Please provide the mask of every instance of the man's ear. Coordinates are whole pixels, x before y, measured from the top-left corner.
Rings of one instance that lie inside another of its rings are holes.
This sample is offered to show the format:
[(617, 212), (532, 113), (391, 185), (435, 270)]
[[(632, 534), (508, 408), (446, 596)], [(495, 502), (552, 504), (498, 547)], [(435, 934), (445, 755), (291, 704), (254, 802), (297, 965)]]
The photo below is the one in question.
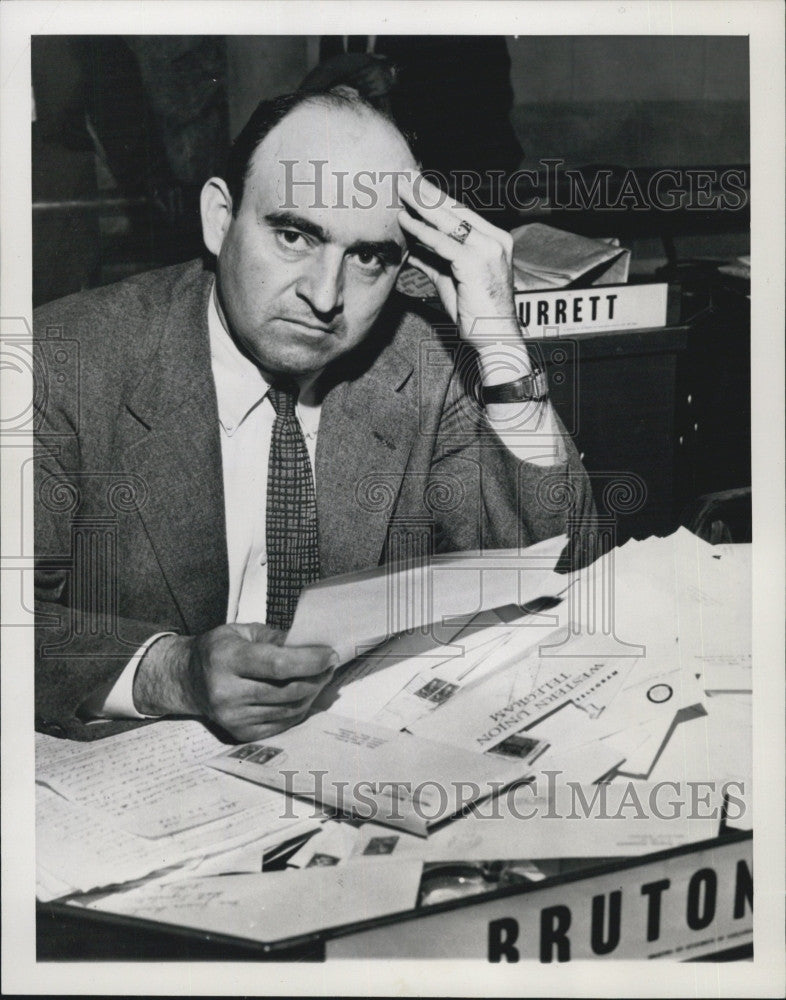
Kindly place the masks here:
[(225, 236), (232, 219), (232, 199), (226, 184), (220, 177), (211, 177), (202, 188), (200, 199), (200, 206), (203, 236), (203, 240), (206, 247), (213, 255), (218, 256)]

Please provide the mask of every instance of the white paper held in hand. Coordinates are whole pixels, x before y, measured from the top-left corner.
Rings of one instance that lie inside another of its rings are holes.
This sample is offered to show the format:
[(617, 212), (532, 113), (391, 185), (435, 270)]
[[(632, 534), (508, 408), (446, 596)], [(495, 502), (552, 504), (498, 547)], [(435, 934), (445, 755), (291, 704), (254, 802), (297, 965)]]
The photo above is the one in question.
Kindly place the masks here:
[(543, 597), (557, 597), (570, 583), (569, 576), (555, 573), (554, 569), (568, 538), (556, 536), (523, 550), (505, 549), (439, 555), (420, 565), (390, 564), (367, 571), (331, 578), (306, 587), (301, 594), (292, 627), (285, 642), (288, 646), (324, 644), (332, 647), (338, 654), (340, 663), (348, 662), (395, 634), (424, 627), (453, 618), (512, 604), (523, 605)]

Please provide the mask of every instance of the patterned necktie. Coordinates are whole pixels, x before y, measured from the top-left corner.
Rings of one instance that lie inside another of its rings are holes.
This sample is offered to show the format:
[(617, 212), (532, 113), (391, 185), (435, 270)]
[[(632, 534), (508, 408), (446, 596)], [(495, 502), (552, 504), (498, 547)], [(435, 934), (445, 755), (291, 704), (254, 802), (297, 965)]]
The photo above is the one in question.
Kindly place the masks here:
[(301, 589), (319, 577), (319, 561), (316, 502), (313, 475), (304, 437), (295, 413), (298, 388), (291, 380), (282, 380), (269, 388), (269, 397), (276, 412), (272, 435), (268, 471), (266, 521), (266, 544), (268, 556), (267, 599), (267, 626), (285, 630), (290, 629)]

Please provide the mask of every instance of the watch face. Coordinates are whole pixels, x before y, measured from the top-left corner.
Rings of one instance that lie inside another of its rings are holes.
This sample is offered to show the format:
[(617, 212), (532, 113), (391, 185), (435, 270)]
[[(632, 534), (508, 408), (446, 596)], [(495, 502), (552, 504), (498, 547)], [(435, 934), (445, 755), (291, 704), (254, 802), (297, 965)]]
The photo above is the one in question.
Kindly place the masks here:
[(545, 398), (548, 394), (548, 383), (545, 371), (538, 371), (534, 377), (533, 394), (532, 398), (535, 400), (540, 400)]

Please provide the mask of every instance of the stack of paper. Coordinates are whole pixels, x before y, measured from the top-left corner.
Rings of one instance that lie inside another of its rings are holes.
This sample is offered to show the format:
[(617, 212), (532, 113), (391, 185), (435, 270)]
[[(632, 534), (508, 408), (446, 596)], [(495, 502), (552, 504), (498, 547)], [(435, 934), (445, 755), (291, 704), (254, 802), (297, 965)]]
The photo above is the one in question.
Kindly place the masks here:
[[(229, 748), (198, 723), (164, 721), (103, 741), (79, 745), (37, 736), (38, 894), (42, 900), (66, 897), (78, 905), (268, 941), (410, 908), (417, 902), (422, 864), (634, 855), (711, 838), (719, 831), (723, 811), (730, 826), (752, 827), (750, 546), (711, 546), (682, 529), (669, 538), (627, 543), (571, 577), (552, 573), (563, 539), (537, 547), (529, 564), (508, 551), (485, 563), (463, 553), (452, 562), (437, 560), (425, 578), (431, 598), (410, 631), (368, 648), (387, 629), (391, 578), (383, 570), (308, 590), (296, 623), (301, 640), (342, 644), (344, 658), (365, 650), (336, 676), (305, 723), (271, 739)], [(518, 602), (549, 596), (554, 602), (526, 615)], [(262, 862), (291, 853), (287, 871), (272, 871)]]
[(628, 542), (606, 556), (614, 580), (613, 609), (615, 633), (623, 642), (643, 643), (647, 648), (643, 660), (654, 673), (661, 663), (696, 675), (704, 690), (751, 691), (751, 544), (712, 546), (682, 528), (668, 538)]
[(596, 781), (615, 768), (632, 777), (647, 778), (676, 723), (700, 716), (709, 691), (750, 691), (750, 546), (730, 546), (716, 549), (682, 529), (668, 538), (626, 543), (575, 576), (567, 593), (569, 624), (496, 668), (468, 690), (459, 692), (437, 712), (413, 720), (408, 727), (412, 733), (480, 752), (503, 751), (510, 738), (524, 735), (548, 741), (551, 747), (537, 760), (540, 771), (560, 769), (567, 780)]
[(107, 739), (78, 745), (36, 734), (36, 760), (37, 856), (39, 875), (39, 898), (48, 899), (118, 885), (228, 854), (243, 846), (254, 845), (260, 871), (263, 851), (299, 832), (317, 827), (321, 818), (310, 805), (294, 800), (288, 802), (277, 792), (238, 782), (204, 766), (204, 761), (224, 747), (221, 741), (196, 721), (163, 721)]
[(701, 810), (691, 800), (697, 794), (688, 786), (676, 789), (646, 782), (620, 782), (598, 785), (568, 784), (550, 780), (511, 788), (495, 801), (477, 805), (464, 817), (441, 827), (424, 839), (369, 823), (361, 825), (344, 822), (328, 821), (289, 862), (299, 867), (327, 866), (375, 858), (419, 858), (424, 861), (476, 861), (634, 856), (715, 837), (720, 824), (722, 801), (721, 789), (701, 789)]
[(549, 288), (560, 288), (576, 284), (583, 286), (623, 284), (627, 281), (631, 255), (630, 250), (621, 249), (617, 240), (596, 239), (571, 233), (540, 223), (533, 223), (513, 229), (513, 267), (516, 290), (537, 290)]
[(718, 834), (723, 803), (722, 787), (665, 786), (661, 783), (621, 781), (597, 785), (559, 782), (554, 778), (511, 788), (494, 800), (474, 806), (467, 815), (435, 830), (425, 839), (372, 823), (328, 821), (289, 862), (293, 867), (304, 868), (362, 862), (366, 860), (417, 858), (427, 862), (513, 860), (635, 856), (711, 838)]

